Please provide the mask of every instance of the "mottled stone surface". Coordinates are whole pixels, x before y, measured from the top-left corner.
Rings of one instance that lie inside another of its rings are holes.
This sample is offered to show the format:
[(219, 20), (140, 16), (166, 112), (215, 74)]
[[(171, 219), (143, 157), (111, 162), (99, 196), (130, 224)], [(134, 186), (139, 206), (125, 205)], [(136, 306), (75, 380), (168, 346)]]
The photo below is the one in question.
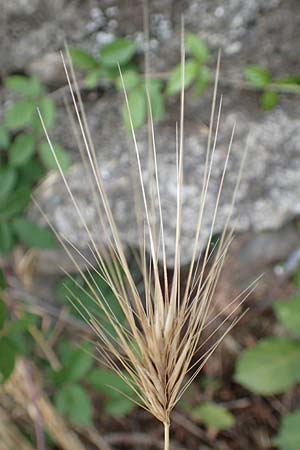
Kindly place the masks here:
[[(237, 122), (236, 133), (232, 149), (215, 227), (215, 232), (220, 232), (225, 224), (243, 152), (248, 139), (248, 154), (242, 182), (239, 191), (236, 208), (235, 223), (237, 231), (252, 230), (256, 232), (279, 228), (300, 214), (300, 123), (298, 119), (279, 108), (267, 114), (258, 113), (256, 117), (249, 112), (248, 105), (240, 105), (240, 111), (224, 113), (221, 124), (203, 224), (202, 243), (206, 243), (210, 230), (210, 226), (233, 124)], [(111, 108), (111, 95), (106, 103), (104, 98), (96, 104), (88, 108), (91, 119), (92, 134), (95, 139), (95, 145), (99, 152), (99, 163), (115, 217), (120, 229), (123, 239), (132, 244), (137, 242), (133, 202), (132, 179), (129, 161), (129, 148), (132, 148), (131, 141), (119, 125), (118, 100), (113, 101), (114, 108)], [(204, 168), (207, 128), (199, 121), (197, 127), (195, 117), (201, 117), (201, 105), (194, 104), (187, 107), (184, 147), (184, 166), (182, 259), (187, 263), (191, 255), (201, 191)], [(159, 173), (167, 249), (171, 262), (174, 252), (176, 205), (175, 135), (174, 126), (163, 124), (156, 127), (156, 133)], [(58, 175), (53, 175), (39, 192), (41, 203), (60, 231), (74, 242), (79, 242), (83, 249), (88, 243), (87, 236), (77, 217), (74, 208)], [(83, 166), (78, 164), (70, 172), (68, 179), (78, 199), (86, 220), (95, 238), (99, 235), (99, 221), (92, 200), (91, 192)], [(138, 134), (138, 143), (146, 184), (149, 177), (147, 166), (147, 145), (146, 130), (141, 130)], [(225, 102), (224, 110), (233, 111), (236, 100), (233, 96)], [(68, 131), (65, 136), (66, 142), (71, 138)], [(300, 113), (299, 107), (293, 113)], [(93, 118), (97, 117), (99, 122), (94, 122)]]
[[(258, 63), (269, 67), (275, 77), (299, 73), (300, 23), (300, 12), (298, 0), (229, 0), (177, 1), (151, 1), (151, 66), (153, 70), (166, 71), (179, 61), (180, 21), (181, 13), (185, 12), (186, 28), (199, 34), (209, 45), (212, 55), (210, 64), (213, 68), (218, 48), (223, 50), (220, 90), (224, 94), (222, 118), (211, 186), (208, 192), (207, 205), (201, 242), (205, 245), (209, 231), (216, 195), (232, 127), (237, 121), (237, 129), (215, 230), (220, 232), (224, 225), (242, 153), (248, 137), (249, 146), (247, 163), (237, 202), (236, 223), (237, 230), (258, 231), (277, 230), (300, 214), (300, 147), (299, 96), (281, 95), (279, 106), (272, 112), (265, 113), (260, 110), (258, 93), (241, 90), (239, 86), (244, 66), (251, 63)], [(135, 0), (72, 1), (58, 0), (52, 2), (29, 0), (16, 0), (9, 2), (0, 0), (1, 16), (1, 72), (5, 74), (16, 71), (39, 75), (50, 86), (63, 84), (59, 69), (53, 71), (53, 66), (59, 65), (52, 53), (62, 48), (65, 37), (71, 44), (80, 45), (97, 53), (102, 44), (112, 39), (114, 35), (127, 35), (142, 43), (142, 12), (131, 15)], [(84, 96), (88, 119), (97, 152), (102, 173), (112, 206), (124, 240), (132, 245), (137, 243), (133, 205), (132, 180), (128, 162), (128, 148), (133, 148), (121, 126), (120, 111), (120, 99), (110, 92), (104, 95), (96, 93)], [(202, 98), (193, 98), (192, 93), (187, 94), (185, 129), (185, 172), (182, 253), (184, 263), (190, 259), (203, 174), (203, 165), (210, 110), (211, 90)], [(168, 104), (167, 120), (156, 127), (160, 179), (168, 253), (171, 261), (173, 256), (176, 208), (175, 141), (175, 122), (179, 117), (178, 99), (171, 99)], [(38, 192), (42, 205), (60, 231), (84, 249), (88, 242), (58, 175), (53, 175)], [(99, 225), (82, 166), (77, 162), (68, 177), (94, 236), (99, 236)], [(74, 161), (78, 161), (75, 143), (64, 112), (60, 111), (60, 116), (54, 137), (70, 150)], [(146, 182), (148, 177), (146, 160), (147, 140), (145, 129), (137, 133)]]

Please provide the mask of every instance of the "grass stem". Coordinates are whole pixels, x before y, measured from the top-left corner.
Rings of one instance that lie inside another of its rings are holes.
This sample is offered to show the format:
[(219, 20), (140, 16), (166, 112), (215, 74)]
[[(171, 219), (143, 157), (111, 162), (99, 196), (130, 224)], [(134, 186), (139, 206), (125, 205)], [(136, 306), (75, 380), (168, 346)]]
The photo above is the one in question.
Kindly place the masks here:
[(164, 422), (164, 450), (169, 450), (170, 448), (170, 423), (168, 422)]

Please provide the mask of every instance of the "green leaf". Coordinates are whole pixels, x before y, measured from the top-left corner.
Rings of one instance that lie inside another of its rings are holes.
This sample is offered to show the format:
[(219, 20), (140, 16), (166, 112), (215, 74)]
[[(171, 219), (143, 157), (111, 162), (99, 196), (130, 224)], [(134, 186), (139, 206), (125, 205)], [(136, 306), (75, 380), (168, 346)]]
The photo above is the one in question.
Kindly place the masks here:
[(10, 137), (8, 132), (5, 127), (0, 127), (0, 150), (7, 149), (7, 148), (9, 145), (10, 141)]
[(34, 117), (36, 110), (36, 105), (34, 101), (28, 100), (23, 100), (18, 102), (13, 105), (6, 111), (5, 116), (5, 123), (8, 128), (13, 130), (25, 127), (31, 123)]
[(85, 86), (88, 89), (93, 89), (97, 87), (102, 85), (105, 87), (110, 84), (115, 83), (116, 78), (119, 76), (119, 72), (117, 67), (109, 67), (111, 68), (104, 67), (100, 67), (89, 72), (84, 80)]
[(6, 222), (0, 222), (0, 254), (3, 256), (7, 256), (12, 249), (14, 241), (13, 236), (10, 225)]
[(90, 352), (92, 351), (90, 344), (85, 346), (86, 347), (73, 349), (68, 345), (66, 345), (66, 349), (60, 347), (60, 353), (63, 349), (63, 367), (62, 369), (51, 374), (51, 378), (52, 382), (56, 385), (60, 385), (64, 383), (77, 382), (84, 378), (85, 376), (90, 370), (93, 364), (93, 356)]
[(55, 239), (52, 232), (48, 229), (39, 226), (23, 218), (19, 218), (14, 220), (13, 225), (13, 229), (21, 243), (26, 246), (31, 248), (46, 249), (52, 249), (57, 247)]
[(31, 359), (36, 349), (34, 340), (28, 330), (30, 326), (39, 326), (39, 317), (33, 314), (24, 313), (17, 320), (9, 321), (8, 324), (6, 336), (10, 342), (16, 353), (27, 356)]
[(271, 75), (269, 71), (270, 70), (264, 69), (264, 68), (257, 65), (250, 65), (245, 68), (244, 72), (246, 80), (250, 83), (255, 87), (263, 88), (267, 86), (271, 81)]
[(35, 78), (30, 78), (25, 76), (19, 75), (13, 75), (6, 78), (5, 83), (6, 87), (12, 91), (16, 92), (18, 94), (23, 96), (34, 97), (41, 95), (43, 90), (41, 82)]
[(186, 51), (196, 58), (198, 62), (202, 64), (206, 62), (208, 60), (209, 56), (209, 52), (208, 48), (202, 39), (199, 38), (196, 34), (192, 33), (187, 33), (185, 37), (185, 39)]
[(2, 290), (6, 288), (7, 286), (6, 280), (2, 269), (0, 267), (0, 290)]
[(211, 81), (212, 78), (210, 69), (204, 66), (202, 67), (201, 67), (197, 74), (197, 77), (195, 83), (195, 94), (199, 96), (201, 96), (204, 92), (208, 86)]
[(83, 348), (79, 348), (73, 351), (70, 355), (67, 361), (66, 368), (68, 375), (68, 381), (79, 381), (88, 373), (91, 368), (93, 364), (93, 356), (90, 352), (92, 351), (91, 346), (87, 345)]
[(3, 329), (6, 318), (6, 306), (2, 299), (0, 297), (0, 332)]
[(12, 334), (14, 333), (25, 332), (29, 329), (28, 328), (32, 326), (39, 327), (40, 319), (40, 317), (35, 314), (31, 313), (23, 312), (20, 317), (16, 320), (10, 322), (9, 325), (9, 330)]
[(233, 426), (235, 421), (234, 416), (225, 408), (213, 402), (206, 402), (193, 409), (191, 413), (191, 417), (196, 420), (199, 419), (209, 428), (217, 430), (222, 430), (227, 429)]
[(218, 392), (222, 387), (222, 380), (219, 378), (218, 378), (211, 376), (205, 375), (200, 378), (199, 383), (201, 387), (201, 390), (207, 391), (208, 390), (211, 394), (212, 392), (214, 393)]
[[(47, 97), (43, 97), (40, 101), (38, 106), (43, 120), (45, 125), (46, 129), (49, 130), (54, 126), (55, 122), (56, 110), (54, 101), (51, 98)], [(41, 122), (40, 121), (39, 116), (37, 119), (39, 125), (38, 130), (43, 131)]]
[(114, 372), (110, 370), (106, 369), (95, 369), (90, 373), (88, 375), (86, 380), (96, 391), (105, 395), (109, 398), (113, 399), (117, 399), (124, 398), (123, 394), (129, 395), (131, 397), (135, 398), (135, 393), (127, 383), (118, 375)]
[(285, 391), (291, 387), (298, 381), (300, 381), (300, 342), (289, 339), (281, 338), (270, 338), (259, 341), (255, 347), (245, 350), (240, 356), (237, 362), (235, 377), (236, 381), (248, 389), (258, 394), (267, 395), (277, 394)]
[(56, 294), (58, 298), (58, 299), (61, 303), (65, 303), (66, 302), (66, 298), (70, 295), (70, 291), (77, 297), (81, 300), (80, 296), (80, 292), (84, 292), (80, 289), (79, 285), (80, 286), (84, 287), (84, 283), (82, 278), (78, 276), (77, 276), (73, 278), (65, 277), (61, 280), (59, 282), (56, 287)]
[(281, 450), (299, 450), (300, 446), (300, 410), (295, 412), (291, 413), (286, 416), (282, 419), (280, 427), (279, 432), (276, 437), (272, 440), (273, 444)]
[(15, 139), (9, 149), (9, 161), (12, 166), (17, 167), (21, 166), (27, 163), (31, 158), (33, 154), (35, 149), (35, 145), (34, 140), (32, 135), (28, 134), (19, 134)]
[[(141, 79), (141, 78), (137, 71), (133, 70), (128, 70), (123, 73), (122, 74), (124, 84), (126, 92), (128, 92), (134, 88), (140, 83)], [(120, 75), (116, 80), (116, 87), (119, 91), (123, 92), (123, 86), (122, 81)]]
[(300, 76), (291, 76), (281, 79), (275, 81), (276, 84), (281, 86), (287, 91), (293, 93), (299, 93), (300, 91)]
[(0, 199), (0, 220), (7, 220), (20, 213), (28, 206), (30, 198), (31, 192), (28, 186), (24, 186), (14, 191), (5, 197), (5, 199)]
[(111, 416), (119, 418), (124, 417), (127, 415), (135, 408), (135, 404), (131, 401), (125, 397), (122, 398), (114, 399), (107, 402), (105, 406), (105, 410), (107, 414), (111, 415)]
[(300, 335), (300, 297), (294, 296), (288, 300), (282, 301), (277, 301), (273, 307), (277, 318), (285, 328), (295, 335)]
[[(13, 333), (11, 331), (11, 327), (9, 327), (7, 337), (9, 339), (10, 343), (14, 349), (15, 353), (19, 355), (27, 356), (28, 358), (32, 358), (32, 355), (35, 354), (36, 349), (35, 342), (32, 337), (29, 333), (27, 329), (22, 332), (16, 333), (17, 332)], [(19, 321), (14, 321), (10, 324), (14, 324)]]
[(95, 369), (87, 376), (87, 382), (93, 387), (95, 391), (104, 394), (107, 399), (105, 409), (108, 414), (117, 417), (122, 417), (126, 415), (135, 408), (135, 403), (129, 399), (132, 398), (133, 400), (138, 397), (131, 388), (122, 378), (112, 371), (104, 369)]
[(136, 43), (125, 38), (119, 38), (108, 44), (103, 47), (100, 54), (101, 58), (101, 63), (106, 66), (110, 67), (112, 66), (123, 65), (129, 62), (133, 56), (137, 48)]
[(92, 405), (90, 400), (87, 394), (82, 387), (76, 384), (71, 384), (62, 387), (55, 395), (54, 401), (57, 411), (65, 416), (72, 422), (79, 425), (84, 426), (90, 426), (92, 419)]
[(3, 166), (5, 167), (0, 167), (0, 201), (10, 192), (12, 191), (15, 186), (17, 179), (17, 173), (15, 169), (9, 166)]
[[(169, 80), (168, 79), (166, 91), (167, 95), (172, 95), (176, 94), (181, 91), (182, 86), (181, 63), (172, 70)], [(189, 87), (195, 79), (196, 77), (199, 66), (194, 60), (187, 60), (185, 64), (185, 68), (184, 85), (185, 88)]]
[[(58, 166), (47, 141), (43, 141), (38, 149), (41, 160), (47, 169), (54, 170), (58, 170)], [(70, 165), (70, 160), (69, 156), (65, 150), (61, 146), (57, 144), (53, 144), (54, 151), (57, 159), (63, 171), (67, 170)]]
[(82, 49), (76, 48), (71, 48), (69, 49), (72, 61), (75, 67), (77, 67), (84, 70), (90, 71), (100, 66), (98, 62), (91, 54), (86, 51)]
[(298, 75), (294, 76), (290, 76), (283, 78), (279, 80), (276, 80), (276, 84), (279, 84), (284, 86), (287, 85), (295, 85), (299, 86), (300, 84), (300, 76)]
[[(131, 117), (134, 129), (141, 127), (145, 123), (147, 112), (146, 98), (144, 90), (141, 88), (137, 88), (128, 93), (128, 100)], [(129, 116), (127, 106), (125, 103), (122, 111), (125, 128), (129, 131), (131, 130)]]
[[(80, 320), (88, 319), (88, 313), (81, 307), (81, 303), (83, 305), (88, 309), (89, 313), (99, 318), (99, 312), (100, 308), (89, 298), (88, 292), (86, 292), (87, 288), (84, 283), (81, 277), (77, 276), (72, 279), (67, 277), (63, 278), (58, 284), (56, 288), (56, 294), (58, 299), (63, 305), (67, 304), (70, 308), (70, 312), (77, 318)], [(78, 301), (76, 304), (76, 308), (69, 302), (68, 298), (70, 298), (70, 292), (72, 292), (72, 297), (78, 299)], [(81, 286), (84, 290), (80, 288)]]
[(22, 166), (20, 172), (22, 182), (23, 180), (25, 183), (29, 183), (31, 184), (36, 182), (45, 174), (45, 170), (41, 164), (36, 160), (32, 159)]
[(89, 89), (92, 89), (99, 85), (99, 82), (100, 80), (105, 74), (102, 68), (98, 68), (89, 72), (84, 81), (85, 87)]
[(164, 97), (162, 93), (162, 83), (158, 80), (149, 80), (148, 88), (149, 90), (149, 94), (151, 102), (151, 106), (153, 118), (155, 120), (160, 120), (164, 118), (165, 114), (165, 106)]
[(13, 371), (15, 363), (15, 353), (14, 349), (9, 340), (5, 337), (1, 337), (0, 340), (0, 383), (4, 383), (10, 376)]
[(274, 109), (274, 107), (278, 104), (279, 98), (279, 96), (277, 92), (270, 91), (266, 91), (262, 94), (261, 99), (261, 105), (263, 109), (267, 111), (270, 110)]

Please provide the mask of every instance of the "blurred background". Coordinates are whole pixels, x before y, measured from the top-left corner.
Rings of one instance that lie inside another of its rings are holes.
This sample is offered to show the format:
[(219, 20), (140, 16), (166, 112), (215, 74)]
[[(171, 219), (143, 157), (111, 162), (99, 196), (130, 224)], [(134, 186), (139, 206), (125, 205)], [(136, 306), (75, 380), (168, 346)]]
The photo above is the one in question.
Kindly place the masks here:
[[(221, 323), (232, 299), (263, 273), (259, 285), (237, 312), (249, 311), (224, 340), (173, 413), (171, 447), (175, 449), (228, 450), (300, 450), (300, 246), (299, 242), (300, 186), (300, 57), (300, 5), (298, 0), (198, 0), (192, 1), (76, 0), (0, 0), (0, 399), (0, 450), (161, 449), (163, 444), (160, 424), (127, 399), (128, 388), (118, 377), (96, 362), (91, 330), (67, 301), (68, 288), (82, 301), (88, 302), (88, 287), (59, 244), (31, 199), (33, 194), (58, 231), (89, 258), (89, 241), (76, 216), (46, 139), (37, 112), (38, 107), (54, 144), (57, 157), (72, 187), (93, 236), (99, 239), (99, 224), (78, 148), (78, 140), (66, 111), (71, 107), (71, 98), (60, 53), (67, 43), (107, 192), (138, 288), (143, 292), (142, 279), (132, 254), (138, 243), (130, 171), (130, 127), (117, 63), (121, 67), (140, 151), (145, 180), (149, 180), (147, 122), (147, 102), (144, 79), (147, 73), (155, 128), (169, 270), (171, 274), (174, 255), (176, 204), (175, 124), (180, 118), (180, 48), (182, 15), (185, 23), (185, 116), (182, 261), (182, 283), (186, 280), (187, 268), (192, 256), (194, 234), (204, 169), (205, 156), (218, 54), (221, 49), (217, 109), (222, 98), (222, 110), (216, 152), (199, 252), (204, 249), (208, 241), (212, 216), (233, 127), (237, 126), (214, 232), (215, 243), (224, 228), (244, 149), (249, 148), (234, 215), (235, 239), (230, 249), (216, 294), (216, 308)], [(100, 278), (96, 281), (118, 313), (117, 300)]]

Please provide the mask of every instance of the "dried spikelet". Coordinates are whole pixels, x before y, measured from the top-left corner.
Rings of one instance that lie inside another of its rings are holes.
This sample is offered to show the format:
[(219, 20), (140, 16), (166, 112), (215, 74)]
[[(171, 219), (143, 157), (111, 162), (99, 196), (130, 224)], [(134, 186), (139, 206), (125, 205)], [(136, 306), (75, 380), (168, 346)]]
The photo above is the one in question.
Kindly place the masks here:
[[(97, 336), (100, 353), (106, 363), (120, 375), (130, 386), (134, 395), (134, 401), (149, 412), (165, 425), (165, 449), (169, 449), (169, 436), (170, 414), (176, 404), (220, 342), (221, 338), (212, 339), (222, 324), (227, 323), (225, 335), (237, 321), (236, 313), (242, 299), (250, 294), (254, 283), (230, 304), (230, 313), (211, 335), (201, 340), (204, 330), (214, 322), (210, 310), (219, 276), (232, 238), (232, 231), (228, 228), (241, 175), (244, 158), (232, 198), (231, 208), (222, 235), (211, 252), (211, 242), (234, 133), (233, 128), (214, 209), (209, 240), (201, 260), (198, 252), (207, 194), (217, 140), (217, 136), (220, 119), (222, 99), (217, 110), (216, 103), (220, 56), (218, 62), (214, 88), (203, 183), (195, 232), (194, 249), (185, 287), (181, 287), (181, 236), (182, 206), (184, 140), (184, 89), (181, 90), (180, 124), (176, 133), (177, 207), (174, 272), (171, 281), (168, 277), (163, 215), (162, 210), (156, 147), (150, 100), (148, 93), (150, 141), (149, 153), (153, 169), (153, 179), (145, 186), (137, 142), (132, 123), (126, 91), (124, 91), (131, 127), (135, 160), (140, 186), (136, 196), (141, 196), (143, 213), (137, 209), (137, 221), (140, 237), (138, 258), (144, 285), (144, 298), (140, 295), (131, 273), (108, 200), (92, 140), (89, 131), (80, 93), (69, 56), (70, 74), (62, 54), (63, 62), (72, 98), (74, 111), (69, 113), (76, 135), (81, 137), (78, 142), (92, 196), (99, 220), (99, 236), (103, 235), (109, 244), (106, 248), (101, 241), (95, 242), (87, 225), (82, 211), (61, 168), (40, 113), (40, 117), (49, 144), (64, 183), (82, 226), (90, 239), (90, 250), (94, 258), (94, 263), (90, 262), (66, 236), (61, 236), (46, 216), (49, 224), (88, 286), (90, 299), (97, 304), (107, 321), (98, 320), (70, 291), (70, 300), (87, 319)], [(100, 276), (116, 297), (126, 320), (123, 324), (116, 316), (96, 282), (95, 276)], [(83, 258), (88, 274), (82, 271), (70, 250), (70, 246)], [(182, 41), (182, 86), (184, 86), (184, 45)], [(200, 352), (207, 342), (211, 343), (208, 350)], [(159, 266), (158, 259), (162, 259), (162, 278)], [(158, 217), (158, 227), (152, 216)], [(150, 255), (146, 256), (146, 247), (150, 249)]]

